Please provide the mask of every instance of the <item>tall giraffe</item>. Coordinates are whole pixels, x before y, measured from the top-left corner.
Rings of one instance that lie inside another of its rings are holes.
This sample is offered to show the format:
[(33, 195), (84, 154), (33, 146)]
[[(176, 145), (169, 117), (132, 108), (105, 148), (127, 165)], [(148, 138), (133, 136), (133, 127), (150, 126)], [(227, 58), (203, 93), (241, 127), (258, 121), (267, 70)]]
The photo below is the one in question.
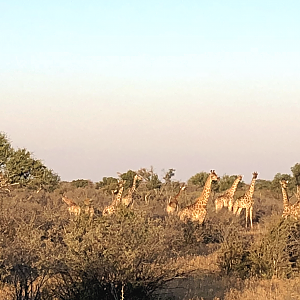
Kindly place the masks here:
[(186, 189), (185, 185), (184, 185), (180, 187), (179, 191), (174, 197), (170, 198), (167, 206), (167, 212), (169, 215), (174, 213), (174, 212), (178, 210), (178, 199), (182, 191), (184, 191)]
[(199, 198), (196, 199), (196, 202), (186, 207), (182, 210), (179, 213), (180, 220), (184, 221), (188, 219), (192, 221), (197, 221), (201, 224), (202, 224), (204, 220), (207, 213), (207, 204), (211, 191), (211, 185), (212, 181), (220, 180), (214, 170), (211, 170), (204, 187), (202, 193)]
[(220, 211), (222, 208), (223, 207), (228, 207), (228, 211), (232, 211), (233, 205), (233, 198), (237, 188), (238, 184), (241, 180), (242, 179), (242, 175), (238, 175), (237, 177), (230, 188), (226, 190), (223, 194), (219, 195), (215, 200), (215, 204), (216, 212)]
[(140, 175), (136, 174), (134, 177), (133, 181), (133, 185), (132, 186), (128, 191), (127, 195), (124, 197), (123, 197), (121, 201), (123, 205), (125, 205), (127, 207), (131, 204), (133, 203), (133, 195), (136, 189), (137, 180), (141, 180), (143, 179)]
[(81, 210), (80, 206), (76, 204), (73, 200), (70, 199), (65, 197), (66, 196), (62, 196), (62, 201), (66, 203), (68, 206), (68, 210), (71, 216), (72, 214), (76, 217), (80, 216)]
[(282, 190), (283, 202), (283, 212), (282, 217), (287, 217), (289, 214), (290, 216), (291, 208), (287, 191), (287, 187), (288, 181), (284, 180), (281, 180), (280, 182)]
[(253, 200), (253, 196), (255, 185), (255, 184), (258, 174), (259, 173), (255, 172), (253, 174), (251, 183), (248, 191), (242, 196), (238, 198), (235, 202), (233, 206), (233, 213), (239, 215), (244, 207), (246, 211), (246, 226), (247, 228), (248, 215), (250, 219), (251, 228), (253, 228), (253, 223), (252, 225), (253, 219), (253, 206), (254, 202)]
[(119, 190), (116, 196), (113, 200), (111, 204), (111, 205), (105, 207), (103, 211), (102, 210), (102, 214), (103, 216), (107, 215), (110, 215), (114, 213), (117, 207), (121, 202), (122, 195), (124, 190), (124, 186), (126, 182), (126, 180), (120, 180), (119, 183)]

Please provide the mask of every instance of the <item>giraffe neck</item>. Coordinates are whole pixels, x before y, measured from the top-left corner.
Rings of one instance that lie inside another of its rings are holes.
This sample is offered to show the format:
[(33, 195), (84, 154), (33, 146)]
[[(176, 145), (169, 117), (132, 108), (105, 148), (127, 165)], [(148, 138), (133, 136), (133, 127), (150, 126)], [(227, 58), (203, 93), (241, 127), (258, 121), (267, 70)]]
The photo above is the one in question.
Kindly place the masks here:
[(136, 189), (136, 184), (137, 178), (135, 175), (133, 182), (133, 184), (131, 188), (128, 192), (128, 195), (132, 196)]
[(206, 205), (208, 201), (210, 195), (211, 189), (211, 185), (212, 179), (210, 175), (209, 175), (208, 179), (207, 179), (201, 195), (198, 199), (196, 203), (197, 204)]
[(256, 178), (252, 178), (252, 180), (248, 191), (246, 195), (250, 198), (252, 198), (254, 191), (255, 184), (256, 180)]
[(120, 188), (117, 195), (112, 204), (114, 205), (120, 202), (123, 192), (124, 188), (124, 186), (120, 186), (122, 187)]
[(65, 197), (62, 197), (62, 199), (66, 204), (70, 206), (75, 205), (72, 203), (74, 202), (69, 199)]
[(177, 200), (179, 196), (183, 190), (183, 187), (180, 187), (180, 189), (178, 193), (172, 198), (171, 197), (169, 203), (174, 203), (178, 204), (178, 200)]
[(282, 187), (283, 203), (284, 208), (290, 207), (289, 206), (289, 200), (287, 192), (287, 188), (286, 187)]
[(228, 191), (228, 195), (232, 197), (234, 194), (237, 188), (238, 184), (240, 180), (240, 178), (237, 178), (234, 182), (232, 186)]
[(175, 195), (174, 200), (177, 201), (177, 199), (180, 195), (183, 190), (183, 186), (182, 188), (181, 186), (179, 192)]

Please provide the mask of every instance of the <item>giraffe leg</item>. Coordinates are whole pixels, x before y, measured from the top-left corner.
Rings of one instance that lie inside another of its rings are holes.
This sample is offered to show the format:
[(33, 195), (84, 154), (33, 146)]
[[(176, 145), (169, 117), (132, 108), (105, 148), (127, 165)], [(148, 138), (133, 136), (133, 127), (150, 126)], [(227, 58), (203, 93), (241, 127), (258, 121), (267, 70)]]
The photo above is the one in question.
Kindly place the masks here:
[(238, 208), (238, 209), (236, 213), (238, 215), (240, 215), (243, 208), (242, 207)]
[(248, 222), (248, 218), (249, 210), (250, 209), (246, 208), (246, 229), (248, 224), (247, 225)]
[(251, 205), (249, 212), (250, 223), (251, 225), (251, 230), (253, 227), (252, 221), (253, 213), (253, 208)]

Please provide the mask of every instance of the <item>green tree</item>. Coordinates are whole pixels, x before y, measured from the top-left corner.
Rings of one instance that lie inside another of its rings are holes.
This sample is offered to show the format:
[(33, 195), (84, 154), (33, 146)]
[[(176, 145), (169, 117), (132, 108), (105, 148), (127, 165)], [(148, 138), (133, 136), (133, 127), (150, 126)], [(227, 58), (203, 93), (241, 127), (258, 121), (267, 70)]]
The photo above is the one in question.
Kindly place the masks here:
[(145, 168), (140, 169), (138, 173), (147, 181), (146, 186), (148, 190), (157, 190), (161, 188), (162, 184), (162, 183), (159, 179), (158, 175), (155, 173), (154, 172), (152, 165), (149, 171)]
[(11, 156), (13, 152), (13, 149), (7, 137), (4, 133), (0, 133), (0, 169), (3, 169), (7, 162), (7, 161)]
[(118, 179), (113, 177), (104, 177), (101, 179), (103, 180), (96, 183), (96, 189), (101, 189), (106, 193), (110, 195), (112, 192), (118, 189)]
[(279, 194), (281, 190), (281, 186), (280, 182), (281, 180), (285, 180), (289, 181), (288, 188), (290, 191), (294, 189), (295, 187), (295, 178), (294, 178), (289, 174), (285, 174), (277, 173), (274, 177), (274, 178), (271, 183), (271, 190)]
[(14, 151), (7, 161), (5, 165), (5, 172), (9, 178), (11, 184), (17, 183), (21, 186), (24, 186), (35, 189), (43, 189), (49, 191), (54, 190), (57, 186), (60, 180), (59, 176), (49, 169), (39, 160), (33, 158), (30, 152), (25, 149), (19, 149)]
[(255, 188), (259, 190), (264, 190), (262, 189), (271, 190), (272, 188), (272, 181), (268, 180), (261, 179), (257, 179), (256, 181)]
[(300, 164), (298, 163), (296, 163), (292, 168), (291, 166), (291, 170), (293, 174), (293, 176), (295, 179), (297, 185), (300, 185)]
[(204, 186), (209, 175), (210, 174), (205, 172), (201, 172), (199, 173), (198, 173), (193, 176), (188, 180), (188, 184), (199, 185), (197, 186), (203, 187), (204, 187)]
[(93, 186), (93, 185), (92, 181), (83, 179), (76, 179), (78, 180), (74, 180), (70, 183), (77, 188), (84, 188), (89, 186)]
[(175, 169), (171, 168), (165, 173), (165, 174), (163, 178), (164, 179), (166, 184), (169, 183), (171, 183), (171, 179), (174, 175), (175, 177)]
[[(218, 183), (218, 191), (221, 192), (222, 192), (230, 188), (235, 180), (236, 180), (237, 176), (238, 175), (230, 175), (224, 174), (221, 178), (219, 182)], [(243, 184), (242, 180), (241, 182), (240, 180), (238, 187), (242, 186)]]

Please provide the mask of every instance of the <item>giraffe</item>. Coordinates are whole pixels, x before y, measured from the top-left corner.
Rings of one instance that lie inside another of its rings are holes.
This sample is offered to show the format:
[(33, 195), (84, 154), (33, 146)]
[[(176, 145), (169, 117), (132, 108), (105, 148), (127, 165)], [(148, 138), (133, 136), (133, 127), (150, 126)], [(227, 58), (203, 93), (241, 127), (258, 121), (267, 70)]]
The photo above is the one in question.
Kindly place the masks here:
[(294, 193), (296, 197), (297, 200), (300, 201), (300, 186), (298, 183), (296, 187), (297, 187), (296, 193)]
[[(300, 199), (295, 203), (292, 205), (290, 205), (288, 196), (287, 191), (287, 185), (288, 181), (282, 180), (281, 183), (282, 188), (283, 200), (284, 208), (282, 216), (283, 217), (288, 218), (286, 217), (291, 216), (295, 219), (298, 220), (300, 217)], [(297, 195), (299, 191), (299, 186), (297, 186), (297, 192), (296, 197), (298, 198)]]
[(84, 212), (86, 215), (90, 215), (89, 216), (90, 221), (93, 217), (94, 215), (94, 209), (92, 204), (93, 200), (88, 198), (87, 197), (84, 201)]
[(103, 216), (107, 215), (110, 215), (114, 213), (117, 207), (121, 202), (121, 198), (124, 190), (124, 186), (126, 182), (126, 180), (120, 180), (119, 183), (119, 190), (116, 196), (113, 200), (111, 204), (111, 205), (105, 207), (103, 211), (102, 210), (102, 214)]
[(170, 198), (167, 206), (167, 210), (166, 208), (168, 214), (170, 215), (174, 213), (174, 212), (178, 210), (178, 199), (182, 191), (184, 191), (186, 188), (184, 184), (183, 186), (181, 186), (178, 193), (172, 198)]
[(125, 205), (127, 207), (131, 204), (133, 203), (133, 195), (136, 189), (136, 186), (137, 180), (141, 180), (143, 179), (140, 175), (136, 174), (134, 177), (132, 186), (128, 191), (127, 195), (124, 197), (123, 197), (121, 201), (123, 205)]
[(220, 211), (221, 210), (223, 206), (228, 208), (229, 211), (232, 211), (233, 205), (233, 198), (239, 182), (241, 181), (242, 177), (242, 175), (238, 175), (237, 177), (230, 188), (226, 190), (223, 194), (219, 195), (215, 200), (215, 204), (216, 212)]
[(66, 196), (62, 196), (62, 201), (66, 203), (68, 206), (68, 210), (71, 216), (73, 213), (75, 217), (78, 217), (80, 215), (81, 211), (80, 205), (79, 207), (74, 201), (70, 199), (65, 197)]
[(284, 217), (286, 218), (289, 214), (290, 216), (291, 208), (287, 191), (287, 187), (288, 181), (286, 180), (281, 180), (280, 182), (282, 190), (283, 202), (283, 212), (282, 217)]
[(258, 174), (259, 173), (255, 172), (251, 175), (253, 175), (251, 183), (248, 191), (242, 196), (238, 198), (235, 202), (233, 206), (233, 213), (239, 215), (240, 215), (242, 209), (245, 208), (246, 210), (246, 226), (247, 228), (248, 215), (250, 219), (251, 228), (253, 228), (253, 223), (252, 225), (253, 217), (253, 203), (254, 205), (253, 196), (255, 184)]
[(202, 224), (204, 220), (207, 213), (207, 203), (210, 195), (211, 189), (211, 185), (212, 181), (220, 180), (219, 179), (219, 178), (215, 172), (214, 170), (211, 170), (204, 187), (202, 193), (199, 198), (196, 199), (196, 202), (186, 207), (182, 210), (179, 213), (180, 220), (184, 221), (188, 219), (192, 221), (197, 221), (201, 224)]

